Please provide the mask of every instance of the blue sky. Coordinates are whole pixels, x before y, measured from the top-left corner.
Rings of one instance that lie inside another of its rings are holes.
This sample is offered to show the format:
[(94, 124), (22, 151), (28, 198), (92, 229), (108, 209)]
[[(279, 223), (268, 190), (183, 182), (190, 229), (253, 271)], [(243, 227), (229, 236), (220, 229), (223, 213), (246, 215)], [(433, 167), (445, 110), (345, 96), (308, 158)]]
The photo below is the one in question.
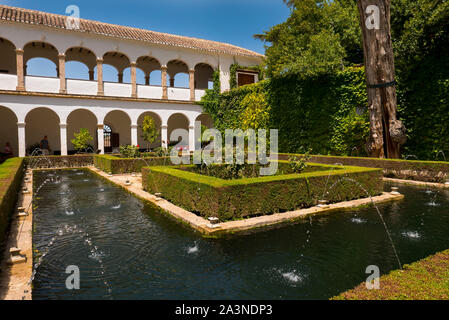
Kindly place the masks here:
[(10, 0), (4, 1), (0, 0), (1, 4), (61, 14), (65, 14), (66, 7), (73, 4), (79, 6), (81, 18), (96, 20), (104, 22), (124, 25), (180, 35), (197, 37), (229, 43), (262, 53), (264, 53), (264, 44), (259, 40), (254, 39), (253, 35), (268, 29), (274, 25), (285, 21), (289, 14), (289, 10), (281, 0), (128, 0), (124, 1), (50, 0), (41, 1), (31, 0)]

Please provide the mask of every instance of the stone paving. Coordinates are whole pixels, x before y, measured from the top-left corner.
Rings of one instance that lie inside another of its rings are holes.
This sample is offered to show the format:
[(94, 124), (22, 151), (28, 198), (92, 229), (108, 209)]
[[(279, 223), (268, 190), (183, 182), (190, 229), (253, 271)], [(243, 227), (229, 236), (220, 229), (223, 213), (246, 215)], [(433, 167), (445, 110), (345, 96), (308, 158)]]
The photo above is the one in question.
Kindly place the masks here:
[[(24, 176), (29, 178), (29, 182), (23, 181), (22, 187), (27, 187), (30, 192), (26, 194), (20, 192), (16, 209), (12, 218), (10, 230), (2, 260), (0, 278), (0, 300), (31, 300), (31, 286), (29, 283), (32, 273), (33, 254), (32, 251), (32, 199), (33, 191), (32, 174), (28, 174)], [(26, 257), (25, 261), (21, 263), (9, 264), (10, 254), (9, 250), (13, 247), (21, 249), (21, 255)], [(18, 207), (24, 207), (28, 215), (24, 217), (18, 217)]]

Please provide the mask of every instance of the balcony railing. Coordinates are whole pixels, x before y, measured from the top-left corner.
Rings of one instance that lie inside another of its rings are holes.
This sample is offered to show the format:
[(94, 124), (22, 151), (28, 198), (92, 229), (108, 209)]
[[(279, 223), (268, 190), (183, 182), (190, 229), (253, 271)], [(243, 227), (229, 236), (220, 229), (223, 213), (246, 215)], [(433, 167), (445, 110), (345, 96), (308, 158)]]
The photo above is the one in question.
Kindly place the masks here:
[[(25, 76), (25, 85), (26, 91), (32, 92), (53, 93), (59, 93), (60, 89), (60, 79), (52, 77)], [(96, 96), (98, 91), (98, 85), (97, 81), (66, 79), (66, 89), (68, 94)], [(118, 83), (104, 82), (104, 95), (112, 97), (131, 97), (132, 89), (132, 85), (125, 83)], [(163, 90), (161, 86), (137, 85), (137, 98), (156, 99), (162, 99)], [(178, 88), (168, 87), (167, 90), (168, 99), (182, 101), (190, 101), (190, 88)], [(0, 90), (16, 90), (17, 84), (17, 76), (9, 74), (0, 74)], [(202, 96), (205, 94), (205, 90), (199, 89), (195, 89), (195, 100), (200, 101)]]

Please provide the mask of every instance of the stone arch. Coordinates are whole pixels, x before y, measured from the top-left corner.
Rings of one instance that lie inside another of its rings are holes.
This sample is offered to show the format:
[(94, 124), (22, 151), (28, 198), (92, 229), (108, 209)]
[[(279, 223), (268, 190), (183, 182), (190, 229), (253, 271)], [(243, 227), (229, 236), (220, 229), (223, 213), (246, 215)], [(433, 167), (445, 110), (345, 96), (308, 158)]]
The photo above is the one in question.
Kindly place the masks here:
[(201, 122), (201, 125), (203, 125), (210, 129), (214, 127), (214, 123), (212, 118), (209, 114), (205, 113), (198, 115), (195, 120), (197, 122)]
[(41, 142), (44, 136), (48, 137), (50, 149), (50, 154), (60, 154), (61, 149), (60, 130), (60, 118), (58, 114), (50, 108), (44, 107), (39, 107), (33, 109), (28, 112), (25, 118), (26, 128), (25, 140), (28, 153), (31, 152), (30, 147)]
[(117, 70), (117, 81), (115, 82), (122, 83), (123, 83), (123, 74), (124, 70), (130, 66), (130, 60), (128, 56), (120, 52), (114, 51), (110, 51), (106, 53), (105, 53), (103, 57), (103, 65), (110, 65), (116, 68)]
[(7, 39), (3, 38), (0, 37), (0, 73), (13, 74), (17, 74), (16, 51), (16, 47), (12, 42)]
[(72, 154), (76, 152), (71, 141), (74, 137), (74, 134), (79, 132), (81, 128), (85, 128), (89, 130), (90, 135), (93, 137), (92, 146), (93, 151), (97, 150), (98, 146), (98, 142), (97, 131), (98, 120), (95, 114), (92, 111), (82, 108), (71, 111), (67, 118), (67, 144), (68, 154)]
[[(46, 42), (38, 41), (32, 41), (24, 46), (24, 75), (31, 74), (37, 76), (54, 76), (56, 72), (56, 77), (60, 76), (59, 75), (59, 54), (57, 49), (53, 45)], [(52, 72), (44, 72), (43, 70), (49, 69), (48, 61), (50, 61), (54, 64), (55, 73)], [(32, 64), (28, 63), (33, 60)]]
[[(176, 129), (183, 129), (187, 131), (188, 134), (190, 123), (188, 116), (182, 113), (177, 112), (179, 113), (174, 113), (169, 117), (167, 122), (168, 130), (168, 135), (169, 145), (177, 144), (180, 140), (172, 140), (171, 137), (172, 132)], [(187, 147), (189, 145), (189, 141), (184, 141)]]
[[(105, 152), (112, 152), (121, 145), (131, 145), (131, 118), (129, 114), (122, 110), (112, 110), (105, 115), (103, 123), (110, 126), (113, 131), (113, 136), (111, 141), (112, 145), (110, 146), (107, 145), (107, 141), (105, 141)], [(116, 138), (113, 138), (115, 134)]]
[(160, 71), (161, 69), (161, 64), (156, 58), (149, 56), (141, 56), (136, 60), (137, 66), (137, 68), (141, 70), (144, 74), (144, 81), (138, 81), (139, 85), (140, 84), (150, 85), (151, 79), (151, 73), (154, 71)]
[(0, 105), (0, 152), (3, 152), (5, 147), (6, 143), (8, 143), (12, 149), (14, 156), (18, 156), (18, 129), (17, 125), (18, 121), (18, 118), (14, 111), (7, 107)]
[(210, 85), (213, 81), (213, 77), (214, 69), (211, 65), (204, 63), (198, 63), (195, 67), (195, 88), (198, 89), (211, 89)]
[[(95, 68), (97, 64), (97, 59), (95, 53), (91, 50), (87, 48), (83, 47), (72, 47), (67, 49), (65, 53), (66, 59), (65, 57), (66, 65), (66, 78), (79, 79), (84, 79), (94, 81), (95, 79)], [(74, 62), (84, 65), (88, 70), (82, 78), (78, 76), (74, 76), (69, 64)]]
[[(189, 69), (188, 64), (181, 60), (177, 59), (173, 60), (172, 60), (167, 63), (167, 74), (169, 75), (168, 80), (168, 86), (171, 87), (179, 86), (180, 87), (188, 88)], [(184, 84), (182, 85), (178, 84), (180, 83)]]
[[(156, 113), (152, 111), (145, 111), (139, 115), (137, 122), (138, 127), (137, 129), (138, 139), (138, 143), (141, 147), (142, 148), (148, 148), (152, 149), (161, 146), (161, 132), (162, 120), (160, 116)], [(148, 146), (148, 143), (144, 141), (143, 137), (142, 136), (142, 130), (141, 128), (143, 120), (146, 115), (148, 115), (152, 117), (154, 121), (159, 133), (159, 137), (157, 138), (155, 142)]]

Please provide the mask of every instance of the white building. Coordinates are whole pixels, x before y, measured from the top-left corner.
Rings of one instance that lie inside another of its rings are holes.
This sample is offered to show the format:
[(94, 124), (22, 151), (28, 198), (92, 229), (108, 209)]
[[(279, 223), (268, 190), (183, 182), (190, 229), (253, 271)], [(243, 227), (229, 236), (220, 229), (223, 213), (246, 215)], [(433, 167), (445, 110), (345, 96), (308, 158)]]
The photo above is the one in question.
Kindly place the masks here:
[[(151, 115), (161, 130), (161, 144), (166, 145), (172, 131), (177, 128), (189, 129), (189, 147), (193, 151), (195, 139), (193, 125), (197, 119), (210, 126), (210, 119), (195, 102), (200, 100), (210, 84), (214, 70), (220, 70), (221, 91), (229, 90), (230, 66), (235, 63), (247, 67), (260, 64), (264, 56), (254, 52), (228, 44), (194, 38), (179, 36), (81, 19), (77, 22), (65, 16), (0, 5), (0, 153), (8, 141), (11, 145), (15, 154), (22, 157), (26, 155), (28, 147), (37, 143), (46, 135), (55, 154), (65, 155), (74, 148), (70, 141), (80, 128), (87, 128), (95, 139), (93, 147), (104, 153), (121, 144), (143, 145), (139, 127), (145, 115)], [(35, 57), (48, 59), (54, 63), (56, 77), (27, 76), (27, 64)], [(82, 62), (86, 68), (86, 80), (66, 78), (65, 65), (73, 61)], [(117, 82), (103, 82), (103, 68), (105, 64), (113, 66), (117, 72)], [(188, 74), (189, 88), (176, 87), (176, 76), (183, 73)], [(258, 81), (256, 74), (241, 72), (242, 82)], [(160, 80), (160, 85), (151, 85), (151, 79), (156, 74)], [(130, 73), (130, 83), (124, 83), (124, 72)], [(144, 74), (144, 81), (138, 83), (136, 73)]]

